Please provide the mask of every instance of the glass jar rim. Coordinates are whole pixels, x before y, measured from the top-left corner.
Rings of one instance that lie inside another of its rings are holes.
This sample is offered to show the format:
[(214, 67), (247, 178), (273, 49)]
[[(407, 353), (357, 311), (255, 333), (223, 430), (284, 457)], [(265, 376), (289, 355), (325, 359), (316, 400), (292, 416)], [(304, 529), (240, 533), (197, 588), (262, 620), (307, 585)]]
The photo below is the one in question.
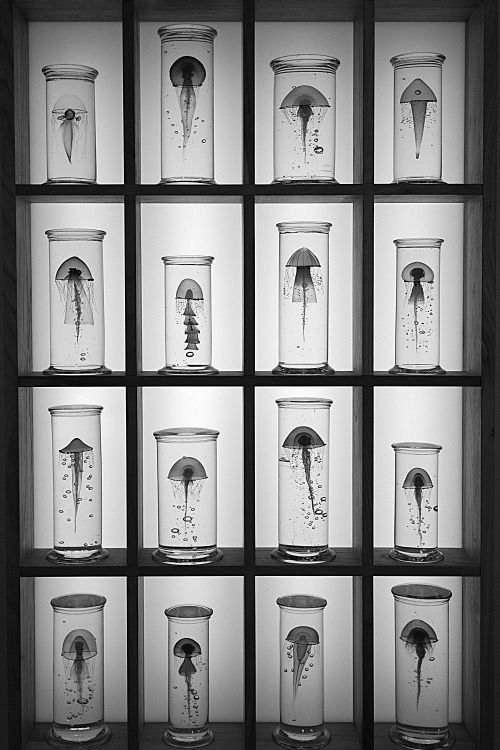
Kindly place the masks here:
[(447, 601), (452, 597), (452, 593), (449, 589), (435, 585), (420, 583), (407, 583), (405, 584), (398, 584), (392, 587), (391, 592), (396, 598), (425, 600), (442, 601)]
[(217, 30), (210, 26), (196, 23), (191, 24), (187, 23), (177, 23), (165, 25), (156, 30), (162, 42), (171, 40), (186, 41), (212, 41), (217, 35)]
[(306, 408), (329, 408), (333, 404), (333, 400), (326, 398), (302, 397), (291, 397), (287, 398), (279, 398), (275, 400), (278, 407), (292, 407), (296, 405)]
[(446, 60), (446, 56), (441, 53), (423, 51), (425, 52), (419, 52), (401, 53), (390, 58), (390, 63), (396, 68), (408, 65), (433, 65), (437, 67), (442, 67), (443, 62)]
[(423, 442), (401, 442), (399, 443), (392, 443), (392, 448), (397, 451), (412, 453), (420, 453), (424, 454), (431, 453), (436, 453), (442, 450), (442, 445)]
[(394, 239), (393, 242), (396, 246), (396, 250), (400, 247), (433, 247), (440, 248), (442, 243), (445, 241), (441, 238), (416, 238), (402, 238)]
[(214, 259), (214, 256), (202, 255), (182, 255), (178, 256), (163, 256), (162, 259), (165, 265), (211, 265)]
[(49, 241), (101, 241), (107, 233), (103, 230), (82, 228), (60, 228), (56, 229), (50, 229), (45, 231), (46, 236), (48, 237)]
[(311, 222), (297, 221), (290, 221), (288, 222), (278, 222), (276, 225), (280, 234), (285, 233), (311, 232), (324, 233), (328, 234), (332, 225), (330, 222), (310, 221)]
[(315, 71), (319, 68), (323, 68), (324, 72), (335, 73), (340, 64), (340, 60), (333, 56), (311, 53), (304, 53), (281, 56), (270, 61), (270, 66), (274, 73), (290, 72)]
[(183, 605), (173, 605), (164, 610), (164, 614), (170, 619), (209, 619), (213, 613), (213, 609), (205, 605), (191, 604), (185, 604)]
[(327, 600), (319, 596), (311, 594), (292, 594), (280, 596), (276, 599), (276, 603), (282, 608), (291, 609), (324, 609), (327, 605)]
[(183, 441), (189, 441), (196, 442), (200, 439), (211, 440), (215, 440), (219, 436), (220, 432), (216, 430), (208, 428), (186, 427), (177, 427), (175, 428), (168, 428), (156, 431), (153, 434), (156, 440), (160, 442), (177, 442), (179, 438)]
[(102, 608), (106, 602), (106, 597), (97, 594), (85, 593), (78, 593), (74, 594), (69, 594), (61, 595), (51, 599), (51, 606), (55, 609), (73, 609)]
[(77, 413), (83, 415), (100, 414), (104, 407), (100, 405), (78, 404), (68, 404), (66, 405), (60, 405), (48, 407), (48, 411), (53, 415), (62, 416), (75, 416)]
[(46, 78), (47, 81), (61, 79), (70, 79), (85, 80), (93, 82), (98, 75), (98, 71), (94, 68), (90, 66), (70, 63), (55, 63), (44, 66), (42, 72)]

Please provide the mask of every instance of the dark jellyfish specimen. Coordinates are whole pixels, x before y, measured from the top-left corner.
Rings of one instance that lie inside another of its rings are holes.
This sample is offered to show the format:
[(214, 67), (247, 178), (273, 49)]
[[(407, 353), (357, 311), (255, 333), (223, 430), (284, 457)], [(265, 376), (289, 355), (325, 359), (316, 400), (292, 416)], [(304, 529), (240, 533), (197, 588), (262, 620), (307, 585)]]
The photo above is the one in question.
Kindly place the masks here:
[(424, 308), (426, 303), (426, 297), (423, 284), (427, 285), (434, 281), (434, 273), (428, 265), (419, 261), (414, 261), (406, 266), (402, 272), (402, 278), (404, 282), (411, 285), (411, 292), (408, 299), (408, 304), (413, 306), (415, 334), (415, 346), (417, 351), (419, 346), (418, 335), (418, 308)]
[(178, 672), (184, 679), (186, 684), (186, 697), (188, 717), (192, 719), (191, 708), (191, 695), (196, 700), (198, 696), (196, 691), (192, 686), (192, 677), (197, 671), (196, 667), (193, 663), (192, 659), (201, 655), (201, 647), (196, 641), (190, 638), (181, 638), (175, 645), (173, 651), (175, 656), (182, 659)]
[(330, 106), (327, 99), (319, 90), (312, 86), (306, 85), (301, 85), (292, 89), (281, 102), (280, 109), (284, 110), (285, 115), (288, 121), (294, 125), (298, 118), (300, 120), (302, 148), (305, 162), (307, 159), (307, 150), (306, 139), (308, 127), (310, 120), (318, 127), (326, 111)]
[(409, 651), (414, 653), (417, 659), (416, 671), (417, 685), (417, 701), (416, 703), (418, 711), (421, 692), (421, 676), (423, 660), (432, 653), (433, 646), (438, 640), (437, 636), (433, 628), (427, 623), (420, 619), (414, 619), (406, 624), (401, 633), (400, 637)]
[(403, 483), (403, 489), (406, 491), (405, 494), (410, 496), (410, 500), (415, 500), (418, 508), (418, 533), (421, 545), (422, 543), (422, 502), (427, 491), (428, 496), (433, 486), (433, 484), (427, 471), (419, 467), (415, 467), (409, 471)]
[(65, 94), (58, 98), (53, 107), (52, 112), (52, 118), (54, 127), (59, 130), (60, 135), (68, 161), (71, 163), (73, 150), (79, 140), (85, 139), (87, 128), (87, 111), (83, 102), (80, 98), (73, 94)]
[(181, 89), (178, 93), (179, 104), (183, 129), (183, 152), (184, 154), (191, 132), (193, 119), (196, 106), (196, 96), (195, 89), (201, 86), (205, 80), (206, 76), (206, 72), (205, 68), (201, 62), (195, 58), (190, 56), (182, 56), (174, 62), (170, 69), (170, 79), (174, 87)]
[(197, 318), (203, 311), (203, 293), (199, 284), (192, 279), (184, 279), (179, 285), (176, 292), (176, 308), (178, 313), (184, 316), (184, 322), (186, 338), (185, 341), (186, 345), (185, 349), (187, 358), (194, 356), (194, 351), (198, 349), (200, 328)]
[(207, 479), (206, 471), (200, 461), (194, 457), (184, 456), (173, 464), (168, 474), (172, 487), (175, 498), (184, 503), (184, 514), (183, 518), (185, 534), (187, 530), (187, 524), (192, 522), (192, 517), (188, 515), (188, 506), (192, 506), (194, 502), (198, 501), (201, 493), (203, 481)]
[(76, 534), (77, 522), (77, 517), (78, 507), (82, 500), (81, 493), (85, 454), (87, 454), (92, 464), (92, 447), (88, 445), (78, 438), (74, 438), (69, 444), (59, 450), (59, 453), (69, 456), (71, 466), (72, 478), (72, 490), (74, 506), (74, 530)]
[(97, 653), (97, 647), (95, 638), (90, 631), (83, 629), (76, 629), (67, 634), (62, 645), (62, 656), (68, 663), (68, 668), (64, 669), (69, 676), (70, 681), (74, 683), (76, 692), (78, 696), (77, 701), (80, 705), (85, 705), (91, 700), (93, 693), (93, 687), (89, 682), (93, 676), (93, 660)]
[(306, 247), (301, 247), (291, 255), (286, 264), (286, 268), (295, 269), (292, 273), (294, 274), (292, 297), (292, 302), (297, 303), (302, 303), (302, 326), (303, 338), (305, 338), (305, 329), (307, 304), (317, 303), (317, 298), (316, 291), (311, 274), (311, 268), (316, 267), (320, 269), (321, 265), (317, 257), (311, 250)]
[(93, 288), (94, 280), (88, 266), (79, 257), (73, 256), (62, 263), (56, 274), (55, 279), (64, 307), (64, 324), (75, 326), (76, 344), (79, 340), (81, 325), (94, 325), (94, 318), (93, 309), (95, 305)]
[(295, 700), (298, 689), (301, 685), (301, 681), (303, 671), (308, 661), (313, 659), (317, 651), (315, 647), (319, 647), (319, 636), (316, 630), (309, 626), (301, 625), (293, 628), (286, 637), (286, 641), (292, 644), (293, 668), (294, 677), (293, 680), (293, 695)]
[(325, 515), (317, 503), (312, 473), (312, 470), (315, 463), (321, 464), (325, 444), (316, 431), (309, 427), (305, 426), (298, 426), (291, 431), (283, 443), (284, 448), (291, 465), (293, 471), (297, 473), (297, 479), (301, 484), (303, 476), (305, 479), (309, 500), (311, 504), (311, 510), (314, 515)]
[(419, 77), (410, 83), (403, 92), (400, 99), (400, 104), (410, 103), (411, 107), (415, 141), (415, 154), (417, 159), (419, 158), (423, 134), (428, 102), (437, 102), (436, 96), (430, 87), (423, 81)]

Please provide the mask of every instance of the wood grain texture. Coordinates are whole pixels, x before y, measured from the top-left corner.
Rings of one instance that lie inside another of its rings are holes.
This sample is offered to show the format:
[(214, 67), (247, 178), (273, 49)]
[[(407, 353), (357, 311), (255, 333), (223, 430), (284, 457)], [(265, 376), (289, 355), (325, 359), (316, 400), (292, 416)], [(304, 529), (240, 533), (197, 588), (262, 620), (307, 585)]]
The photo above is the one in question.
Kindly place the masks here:
[(472, 12), (466, 22), (465, 53), (465, 115), (464, 130), (465, 140), (464, 167), (465, 181), (472, 183), (481, 183), (483, 174), (483, 126), (482, 122), (483, 108), (483, 80), (484, 68), (483, 49), (484, 27), (484, 14), (482, 6)]
[(363, 736), (363, 590), (361, 577), (355, 576), (352, 583), (353, 609), (353, 716), (353, 720), (358, 738)]
[(121, 0), (108, 0), (104, 3), (100, 0), (62, 0), (15, 0), (25, 19), (31, 21), (121, 21)]
[(17, 314), (18, 366), (20, 374), (32, 371), (32, 277), (31, 250), (31, 213), (30, 204), (22, 199), (18, 199), (16, 205), (16, 212), (17, 276), (19, 280), (17, 287)]
[(243, 0), (195, 0), (190, 0), (189, 3), (184, 0), (144, 0), (136, 0), (137, 17), (141, 21), (156, 21), (160, 23), (187, 22), (224, 21), (241, 21), (243, 13), (242, 6)]
[(481, 471), (481, 393), (480, 389), (464, 388), (462, 392), (462, 540), (463, 548), (475, 563), (479, 564), (481, 553), (481, 486), (482, 482)]
[(357, 553), (361, 558), (363, 542), (363, 414), (362, 410), (363, 406), (363, 393), (362, 388), (356, 387), (352, 389), (352, 467), (351, 471), (352, 483), (352, 544)]
[(35, 603), (34, 578), (24, 578), (19, 583), (20, 588), (21, 654), (21, 673), (20, 678), (22, 694), (22, 742), (26, 742), (32, 731), (35, 720), (35, 674), (33, 666), (35, 662)]
[(23, 556), (34, 547), (34, 478), (32, 430), (33, 420), (33, 389), (21, 388), (18, 393), (19, 427), (19, 463), (23, 468), (19, 475), (19, 524), (20, 552)]
[(480, 373), (481, 369), (482, 278), (482, 207), (480, 198), (470, 198), (465, 201), (464, 206), (463, 285), (463, 370), (472, 373)]
[(363, 368), (363, 329), (362, 325), (363, 317), (363, 288), (364, 290), (363, 261), (364, 256), (363, 251), (364, 244), (363, 227), (363, 202), (361, 198), (353, 202), (353, 236), (352, 259), (352, 314), (353, 318), (352, 331), (352, 366), (354, 372), (360, 373)]
[(405, 3), (400, 0), (376, 0), (376, 21), (447, 21), (451, 22), (464, 21), (470, 16), (482, 0), (421, 0)]
[(256, 0), (256, 21), (302, 21), (306, 22), (315, 21), (352, 21), (358, 15), (361, 4), (358, 0), (335, 0), (335, 2), (326, 2), (322, 0), (309, 0), (305, 2), (300, 0)]
[(29, 104), (28, 100), (29, 90), (29, 69), (28, 24), (18, 6), (14, 5), (14, 75), (16, 95), (14, 100), (15, 116), (15, 162), (16, 182), (29, 182), (30, 178)]
[(463, 578), (462, 593), (463, 600), (462, 607), (462, 707), (463, 722), (468, 733), (480, 748), (480, 702), (482, 698), (481, 685), (480, 650), (481, 634), (480, 630), (481, 624), (481, 609), (480, 580), (476, 578)]

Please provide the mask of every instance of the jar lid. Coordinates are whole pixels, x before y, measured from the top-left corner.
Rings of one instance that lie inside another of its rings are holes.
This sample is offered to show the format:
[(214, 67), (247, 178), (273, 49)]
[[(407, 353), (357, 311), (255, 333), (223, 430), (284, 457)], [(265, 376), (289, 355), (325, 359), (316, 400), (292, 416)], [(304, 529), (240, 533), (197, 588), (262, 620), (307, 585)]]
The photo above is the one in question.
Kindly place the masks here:
[(46, 236), (48, 237), (49, 241), (101, 241), (107, 233), (103, 230), (80, 228), (61, 228), (57, 229), (50, 229), (45, 231)]
[(448, 589), (439, 586), (419, 583), (413, 584), (398, 584), (391, 588), (392, 594), (396, 597), (421, 600), (435, 600), (448, 601), (452, 596), (452, 592)]
[(170, 619), (176, 618), (177, 619), (208, 619), (213, 613), (213, 609), (205, 605), (187, 604), (185, 605), (175, 605), (165, 609), (164, 614)]
[(396, 68), (402, 67), (406, 65), (410, 66), (421, 65), (433, 65), (439, 67), (441, 67), (446, 58), (442, 53), (428, 52), (411, 52), (409, 53), (403, 53), (390, 58), (390, 63)]
[(293, 397), (289, 398), (280, 398), (275, 400), (279, 407), (292, 407), (297, 406), (303, 408), (329, 408), (333, 402), (331, 399), (324, 398), (302, 397)]
[(297, 221), (292, 221), (288, 222), (281, 222), (276, 225), (280, 234), (285, 233), (311, 232), (322, 233), (328, 233), (332, 225), (330, 222), (319, 222), (313, 221), (309, 222)]
[(432, 453), (439, 452), (442, 448), (442, 446), (437, 444), (421, 442), (401, 442), (399, 443), (393, 443), (392, 448), (397, 451), (412, 453)]
[(50, 64), (42, 68), (42, 72), (45, 76), (47, 81), (61, 79), (70, 79), (94, 81), (98, 75), (98, 71), (91, 67), (84, 65), (65, 63), (58, 64)]
[(157, 32), (160, 37), (161, 41), (212, 41), (217, 35), (217, 31), (212, 27), (200, 24), (178, 23), (160, 27)]
[(97, 607), (102, 607), (107, 601), (105, 597), (101, 595), (85, 593), (79, 593), (77, 594), (68, 594), (59, 596), (52, 599), (51, 602), (52, 607), (56, 608), (71, 609), (77, 609)]
[(48, 411), (53, 415), (74, 417), (72, 416), (86, 416), (95, 414), (99, 414), (103, 411), (103, 406), (99, 405), (71, 404), (73, 405), (60, 405), (48, 407)]
[(440, 247), (444, 240), (440, 238), (402, 238), (398, 239), (394, 239), (393, 241), (396, 247), (416, 247), (421, 248), (426, 247)]
[(339, 59), (331, 56), (316, 54), (295, 54), (293, 55), (288, 55), (273, 59), (270, 63), (270, 65), (274, 73), (291, 72), (318, 72), (335, 73), (340, 63)]
[(154, 437), (160, 442), (197, 442), (201, 440), (214, 440), (218, 437), (220, 433), (219, 431), (207, 428), (185, 427), (178, 427), (174, 428), (169, 428), (153, 432)]
[(165, 265), (209, 265), (213, 262), (214, 258), (213, 256), (199, 255), (180, 255), (178, 256), (166, 256), (162, 257), (162, 261), (163, 261)]
[(293, 594), (281, 596), (275, 602), (281, 607), (296, 609), (323, 609), (327, 604), (327, 600), (320, 596), (305, 594)]

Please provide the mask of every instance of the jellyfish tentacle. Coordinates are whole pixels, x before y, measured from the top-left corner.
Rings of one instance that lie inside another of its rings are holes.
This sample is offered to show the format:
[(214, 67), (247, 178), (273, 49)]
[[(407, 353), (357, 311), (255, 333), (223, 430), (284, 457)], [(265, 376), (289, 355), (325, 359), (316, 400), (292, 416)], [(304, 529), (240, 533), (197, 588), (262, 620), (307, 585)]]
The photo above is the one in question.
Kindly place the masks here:
[(301, 104), (298, 109), (298, 115), (301, 121), (301, 131), (302, 145), (304, 157), (304, 161), (306, 164), (307, 158), (306, 137), (308, 124), (309, 120), (313, 114), (313, 110), (309, 104)]
[(184, 678), (186, 685), (186, 701), (188, 713), (188, 717), (192, 719), (191, 710), (191, 696), (193, 692), (192, 683), (192, 676), (198, 672), (192, 661), (193, 658), (201, 655), (201, 647), (197, 642), (190, 638), (183, 638), (175, 644), (173, 651), (175, 656), (180, 657), (182, 661), (177, 673)]
[(197, 103), (197, 99), (195, 91), (195, 87), (201, 87), (206, 77), (206, 71), (204, 66), (198, 59), (188, 56), (183, 56), (174, 62), (170, 69), (170, 79), (174, 87), (180, 87), (180, 93), (178, 93), (178, 97), (183, 129), (183, 158), (185, 158), (185, 153), (192, 130), (192, 125)]
[(297, 697), (298, 690), (301, 685), (301, 679), (304, 668), (309, 658), (313, 659), (312, 652), (313, 646), (319, 645), (319, 634), (314, 628), (304, 625), (300, 625), (293, 628), (286, 637), (286, 641), (293, 644), (292, 650), (293, 658), (293, 695), (294, 701)]
[(434, 630), (429, 624), (419, 619), (408, 622), (403, 629), (399, 638), (405, 643), (407, 649), (414, 652), (417, 660), (415, 670), (417, 686), (416, 706), (418, 711), (421, 697), (422, 685), (422, 667), (424, 658), (432, 652), (433, 644), (437, 642), (438, 638)]

